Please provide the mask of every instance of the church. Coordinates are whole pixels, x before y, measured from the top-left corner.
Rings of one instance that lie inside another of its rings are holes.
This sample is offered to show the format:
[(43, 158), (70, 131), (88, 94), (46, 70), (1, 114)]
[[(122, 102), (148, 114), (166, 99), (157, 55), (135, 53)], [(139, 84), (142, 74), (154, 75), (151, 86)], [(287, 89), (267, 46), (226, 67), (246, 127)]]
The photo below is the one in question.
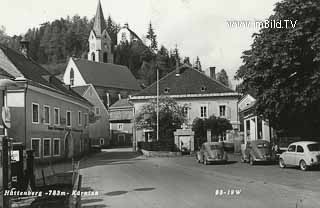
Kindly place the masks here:
[[(71, 57), (68, 62), (66, 69), (63, 76), (63, 82), (73, 88), (81, 91), (81, 96), (88, 95), (87, 99), (92, 103), (103, 103), (103, 107), (100, 105), (94, 106), (94, 110), (93, 110), (95, 123), (90, 124), (93, 125), (97, 125), (101, 128), (109, 129), (110, 125), (108, 119), (101, 117), (109, 117), (108, 111), (110, 106), (119, 100), (127, 98), (131, 95), (140, 91), (141, 90), (140, 85), (127, 66), (114, 64), (114, 45), (107, 31), (107, 27), (100, 1), (99, 0), (94, 20), (94, 24), (88, 37), (89, 49), (87, 59), (83, 59)], [(102, 135), (97, 135), (93, 132), (96, 143), (107, 145), (110, 141), (110, 135), (109, 131), (102, 131)], [(90, 93), (85, 93), (82, 89), (89, 89), (90, 85), (90, 91), (99, 96), (89, 96)]]

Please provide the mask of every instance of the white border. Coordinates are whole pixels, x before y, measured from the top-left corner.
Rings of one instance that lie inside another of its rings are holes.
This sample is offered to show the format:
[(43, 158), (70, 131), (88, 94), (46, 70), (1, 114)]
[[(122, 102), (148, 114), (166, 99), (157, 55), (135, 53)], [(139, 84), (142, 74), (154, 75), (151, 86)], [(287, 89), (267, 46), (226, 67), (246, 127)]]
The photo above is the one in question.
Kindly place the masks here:
[[(43, 158), (46, 158), (51, 157), (52, 153), (51, 155), (51, 138), (44, 138), (42, 139), (43, 145), (42, 146), (43, 154)], [(49, 155), (44, 155), (44, 149), (45, 147), (44, 142), (48, 140), (49, 142)]]
[[(32, 123), (35, 124), (40, 124), (40, 105), (37, 103), (32, 102), (31, 106), (31, 110), (32, 116), (31, 115), (32, 119)], [(34, 118), (33, 115), (34, 117), (33, 112), (33, 105), (37, 105), (38, 107), (38, 122), (34, 122)]]
[[(48, 105), (43, 105), (43, 117), (44, 121), (43, 119), (43, 124), (48, 125), (50, 125), (51, 121), (50, 123), (51, 120), (51, 107)], [(49, 123), (46, 123), (45, 120), (45, 109), (46, 107), (49, 108), (49, 120), (48, 118), (49, 122)]]
[[(53, 115), (54, 113), (53, 124), (56, 126), (60, 126), (61, 115), (60, 112), (60, 108), (56, 107), (54, 107)], [(55, 120), (55, 112), (56, 108), (58, 111), (58, 122), (56, 125)]]
[[(71, 127), (72, 125), (72, 111), (67, 111), (66, 112), (66, 125), (67, 127)], [(70, 125), (68, 125), (68, 115), (67, 117), (68, 112), (70, 112)]]
[[(52, 149), (53, 150), (52, 155), (55, 156), (61, 156), (61, 139), (59, 138), (53, 138)], [(55, 147), (54, 143), (55, 141), (59, 141), (59, 147), (58, 151), (59, 149), (59, 154), (55, 154), (55, 153), (54, 149), (55, 151), (54, 147)]]
[(39, 150), (38, 148), (39, 153), (39, 157), (36, 157), (34, 154), (34, 158), (38, 159), (41, 158), (41, 139), (39, 138), (31, 138), (30, 149), (32, 149), (33, 144), (32, 146), (34, 140), (40, 141), (39, 142)]

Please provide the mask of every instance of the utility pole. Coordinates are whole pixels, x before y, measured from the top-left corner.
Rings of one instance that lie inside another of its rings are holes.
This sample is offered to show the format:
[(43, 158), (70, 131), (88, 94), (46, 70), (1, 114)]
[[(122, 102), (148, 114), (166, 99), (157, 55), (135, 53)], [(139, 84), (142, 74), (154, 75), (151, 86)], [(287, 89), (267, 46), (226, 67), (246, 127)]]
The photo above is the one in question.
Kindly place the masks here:
[(157, 78), (157, 141), (159, 141), (159, 69), (156, 63)]

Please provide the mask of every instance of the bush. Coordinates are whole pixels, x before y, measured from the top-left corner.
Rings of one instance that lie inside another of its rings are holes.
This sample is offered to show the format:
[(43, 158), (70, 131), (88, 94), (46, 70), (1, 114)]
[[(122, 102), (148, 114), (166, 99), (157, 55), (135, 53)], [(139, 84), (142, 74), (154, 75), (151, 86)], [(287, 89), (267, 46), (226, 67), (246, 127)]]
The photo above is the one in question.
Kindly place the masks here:
[(169, 151), (174, 152), (178, 151), (175, 145), (175, 144), (170, 141), (154, 141), (150, 142), (138, 142), (138, 148), (150, 151)]

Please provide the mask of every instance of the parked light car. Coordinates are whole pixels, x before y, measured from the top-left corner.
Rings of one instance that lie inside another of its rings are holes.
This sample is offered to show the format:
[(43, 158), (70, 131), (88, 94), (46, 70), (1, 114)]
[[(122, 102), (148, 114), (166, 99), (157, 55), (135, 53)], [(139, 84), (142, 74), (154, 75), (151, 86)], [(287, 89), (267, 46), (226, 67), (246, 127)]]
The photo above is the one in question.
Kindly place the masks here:
[(248, 162), (252, 165), (253, 165), (257, 162), (271, 162), (275, 160), (276, 159), (272, 156), (272, 152), (270, 142), (269, 142), (265, 140), (256, 140), (245, 143), (241, 147), (241, 151), (242, 155), (241, 158), (241, 162)]
[(196, 154), (197, 160), (200, 164), (201, 162), (204, 163), (206, 165), (212, 162), (225, 162), (228, 160), (227, 153), (225, 152), (223, 147), (223, 143), (217, 142), (206, 142), (204, 143), (203, 143), (200, 149)]
[(306, 171), (309, 167), (314, 166), (320, 166), (320, 143), (312, 141), (302, 141), (300, 142), (295, 142), (289, 145), (287, 151), (284, 152), (280, 155), (279, 160), (279, 165), (281, 168), (285, 168), (287, 166), (299, 166), (301, 170)]

